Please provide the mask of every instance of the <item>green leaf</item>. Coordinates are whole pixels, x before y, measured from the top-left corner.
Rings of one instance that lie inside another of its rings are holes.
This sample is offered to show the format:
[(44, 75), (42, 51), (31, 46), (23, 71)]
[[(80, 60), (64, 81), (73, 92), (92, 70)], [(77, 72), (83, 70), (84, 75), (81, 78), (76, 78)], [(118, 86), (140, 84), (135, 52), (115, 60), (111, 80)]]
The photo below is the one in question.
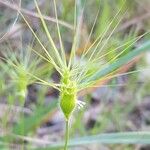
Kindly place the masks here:
[[(109, 133), (90, 136), (88, 136), (72, 140), (70, 140), (69, 145), (69, 147), (79, 146), (83, 145), (92, 144), (123, 144), (150, 144), (150, 132), (121, 132), (117, 133)], [(55, 149), (57, 149), (63, 147), (63, 143), (56, 143), (58, 144), (54, 144), (46, 148), (42, 149), (42, 150)], [(41, 149), (35, 149), (37, 150), (41, 150)]]
[(119, 58), (115, 61), (108, 65), (104, 66), (104, 68), (99, 68), (101, 69), (97, 71), (94, 75), (87, 79), (81, 82), (92, 82), (98, 80), (103, 77), (107, 75), (113, 71), (115, 71), (115, 70), (120, 68), (122, 66), (128, 63), (136, 57), (143, 53), (144, 52), (148, 51), (149, 49), (150, 51), (150, 41), (146, 41), (148, 42), (143, 43), (141, 47), (140, 45), (140, 47), (133, 50), (127, 54)]
[(108, 2), (108, 0), (102, 1), (102, 4), (100, 5), (104, 6), (102, 8), (100, 18), (99, 16), (96, 28), (96, 32), (95, 33), (97, 38), (99, 35), (102, 35), (108, 25), (110, 19), (111, 13), (110, 12), (111, 8), (110, 10), (111, 7)]
[(50, 105), (45, 106), (41, 105), (43, 106), (38, 106), (32, 115), (28, 117), (24, 117), (26, 118), (22, 117), (22, 118), (17, 125), (15, 125), (13, 129), (13, 133), (19, 135), (26, 135), (30, 132), (32, 132), (35, 130), (32, 130), (38, 128), (36, 127), (40, 125), (44, 117), (55, 108), (56, 108), (57, 104), (57, 102), (55, 99), (54, 101), (49, 104)]

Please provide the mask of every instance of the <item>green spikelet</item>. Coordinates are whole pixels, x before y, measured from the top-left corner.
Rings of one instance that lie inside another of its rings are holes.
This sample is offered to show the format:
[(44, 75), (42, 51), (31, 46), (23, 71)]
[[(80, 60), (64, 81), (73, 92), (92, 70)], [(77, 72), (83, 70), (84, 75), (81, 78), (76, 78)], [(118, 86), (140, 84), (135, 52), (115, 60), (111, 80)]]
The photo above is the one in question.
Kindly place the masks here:
[(64, 115), (67, 120), (69, 119), (72, 113), (75, 108), (76, 104), (76, 99), (77, 99), (76, 97), (77, 93), (76, 86), (75, 82), (71, 81), (70, 76), (70, 74), (66, 71), (64, 74), (64, 75), (61, 81), (62, 83), (61, 93), (60, 98), (60, 106), (62, 111)]

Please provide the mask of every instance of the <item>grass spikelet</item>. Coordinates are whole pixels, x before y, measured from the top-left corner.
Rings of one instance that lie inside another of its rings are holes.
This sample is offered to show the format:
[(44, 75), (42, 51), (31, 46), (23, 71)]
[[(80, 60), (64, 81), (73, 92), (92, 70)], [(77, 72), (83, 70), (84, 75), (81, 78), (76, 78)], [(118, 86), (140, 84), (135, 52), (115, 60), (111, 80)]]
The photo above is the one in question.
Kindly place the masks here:
[[(29, 49), (42, 59), (48, 62), (60, 75), (60, 83), (55, 83), (42, 79), (42, 75), (38, 72), (42, 72), (39, 66), (40, 62), (38, 59), (32, 59), (31, 63), (27, 60), (28, 56), (26, 55), (18, 61), (18, 57), (14, 55), (9, 58), (11, 59), (6, 59), (9, 66), (13, 67), (12, 75), (13, 79), (18, 84), (18, 89), (21, 95), (25, 96), (27, 86), (33, 82), (37, 82), (43, 85), (49, 86), (55, 88), (60, 92), (59, 101), (59, 105), (64, 116), (66, 123), (66, 133), (65, 144), (64, 149), (67, 150), (67, 148), (69, 137), (69, 122), (72, 115), (78, 104), (82, 107), (83, 105), (83, 101), (82, 103), (78, 101), (78, 93), (85, 89), (90, 87), (94, 87), (97, 82), (112, 78), (118, 76), (117, 72), (119, 68), (128, 63), (137, 56), (143, 52), (148, 50), (150, 46), (149, 42), (133, 51), (132, 47), (135, 43), (149, 32), (145, 33), (142, 35), (132, 38), (128, 41), (118, 46), (114, 46), (114, 48), (109, 51), (105, 51), (106, 49), (108, 50), (110, 40), (123, 18), (126, 13), (122, 12), (124, 5), (125, 1), (122, 6), (117, 13), (111, 20), (108, 25), (104, 30), (92, 43), (89, 47), (87, 46), (89, 42), (97, 20), (99, 12), (98, 10), (96, 17), (86, 44), (81, 56), (77, 56), (77, 51), (79, 47), (80, 43), (80, 37), (82, 30), (82, 25), (83, 23), (86, 0), (84, 4), (80, 4), (80, 0), (75, 0), (74, 21), (74, 34), (72, 46), (70, 54), (67, 60), (66, 52), (64, 47), (60, 29), (59, 24), (56, 1), (53, 0), (57, 30), (60, 48), (57, 48), (51, 33), (45, 20), (44, 16), (41, 11), (37, 0), (34, 0), (35, 6), (41, 22), (42, 26), (44, 30), (43, 34), (45, 34), (48, 40), (48, 44), (52, 47), (48, 48), (42, 42), (42, 41), (38, 35), (34, 30), (26, 18), (18, 8), (18, 12), (23, 19), (26, 24), (43, 51), (44, 55), (37, 50), (33, 48)], [(118, 52), (114, 57), (109, 59), (109, 61), (105, 59), (109, 54), (114, 52)], [(47, 71), (50, 67), (48, 66)], [(119, 49), (121, 51), (116, 51)], [(117, 20), (117, 23), (114, 22)]]

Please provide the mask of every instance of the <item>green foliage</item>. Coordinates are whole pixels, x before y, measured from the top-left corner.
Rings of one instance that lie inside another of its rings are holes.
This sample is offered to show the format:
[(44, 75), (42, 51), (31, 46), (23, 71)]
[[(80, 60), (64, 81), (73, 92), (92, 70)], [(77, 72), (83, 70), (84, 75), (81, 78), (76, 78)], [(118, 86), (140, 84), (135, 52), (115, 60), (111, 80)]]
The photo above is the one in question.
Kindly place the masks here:
[(126, 64), (136, 57), (137, 56), (144, 52), (149, 51), (150, 43), (148, 40), (147, 42), (146, 42), (140, 47), (130, 52), (124, 56), (123, 56), (119, 58), (111, 64), (109, 64), (105, 66), (103, 66), (105, 67), (97, 71), (97, 73), (95, 74), (86, 81), (82, 81), (85, 82), (92, 82), (98, 80), (104, 76), (112, 72), (125, 64)]
[[(124, 133), (115, 133), (103, 134), (91, 136), (82, 137), (77, 139), (70, 140), (70, 142), (69, 146), (72, 147), (84, 145), (90, 144), (94, 144), (98, 143), (103, 144), (149, 144), (150, 142), (150, 134), (145, 132), (126, 132)], [(59, 148), (63, 147), (63, 143), (60, 143), (56, 144), (49, 146), (49, 149), (54, 148)], [(42, 150), (47, 150), (48, 148), (44, 149)], [(40, 150), (38, 149), (37, 149), (35, 150)]]
[(56, 108), (57, 104), (57, 103), (54, 99), (54, 101), (50, 103), (50, 104), (46, 106), (42, 105), (38, 106), (34, 109), (34, 111), (31, 116), (29, 116), (22, 118), (21, 119), (18, 123), (18, 124), (15, 125), (13, 129), (13, 133), (16, 135), (28, 135), (30, 132), (30, 134), (32, 133), (33, 134), (37, 127), (39, 127), (44, 120), (45, 118), (49, 113), (50, 112), (54, 112), (52, 111)]
[[(78, 50), (82, 43), (81, 34), (83, 34), (84, 27), (88, 27), (84, 21), (84, 12), (88, 11), (86, 8), (86, 1), (69, 1), (63, 0), (63, 2), (53, 1), (52, 5), (54, 8), (55, 20), (57, 31), (55, 35), (52, 34), (50, 30), (51, 27), (46, 20), (47, 17), (43, 14), (41, 7), (37, 0), (34, 0), (34, 8), (36, 8), (37, 17), (41, 20), (42, 32), (35, 31), (35, 30), (31, 23), (24, 14), (21, 9), (17, 9), (18, 13), (21, 17), (32, 34), (34, 38), (33, 46), (28, 46), (25, 48), (17, 48), (10, 51), (7, 44), (4, 46), (8, 51), (3, 50), (2, 52), (3, 56), (0, 65), (1, 72), (0, 79), (0, 91), (2, 96), (5, 90), (8, 105), (16, 105), (16, 98), (20, 101), (19, 105), (23, 107), (27, 96), (29, 85), (37, 83), (46, 86), (51, 87), (60, 92), (59, 99), (59, 105), (66, 121), (66, 129), (65, 150), (67, 148), (69, 137), (69, 122), (74, 110), (80, 104), (77, 98), (79, 92), (95, 85), (99, 81), (104, 81), (109, 76), (117, 76), (120, 74), (116, 74), (117, 70), (130, 62), (137, 57), (145, 52), (148, 52), (150, 47), (150, 43), (149, 39), (142, 42), (140, 46), (134, 48), (136, 42), (140, 40), (144, 36), (150, 32), (147, 32), (139, 36), (137, 32), (130, 32), (128, 36), (125, 36), (127, 30), (120, 33), (116, 32), (117, 27), (124, 18), (122, 12), (124, 12), (124, 5), (129, 5), (122, 1), (113, 1), (113, 7), (110, 7), (110, 0), (102, 1), (100, 6), (95, 6), (99, 9), (90, 33), (87, 29), (90, 34), (84, 48), (80, 54), (78, 54)], [(37, 105), (30, 116), (26, 116), (22, 113), (20, 116), (19, 122), (11, 126), (8, 135), (1, 138), (2, 142), (14, 143), (19, 139), (21, 144), (25, 141), (21, 140), (24, 136), (35, 135), (35, 129), (41, 125), (45, 116), (53, 111), (57, 106), (55, 101), (46, 106), (41, 102), (37, 101), (39, 105)], [(150, 132), (121, 132), (119, 133), (112, 133), (92, 135), (70, 140), (68, 145), (71, 147), (97, 143), (104, 144), (150, 144)], [(69, 37), (69, 40), (73, 38), (72, 46), (69, 55), (67, 52), (63, 43), (67, 38), (61, 35), (61, 31), (66, 31), (59, 27), (62, 22), (58, 19), (60, 15), (63, 19), (74, 20), (74, 28), (71, 32), (72, 37)], [(103, 119), (101, 127), (95, 125), (96, 131), (103, 129), (107, 123), (109, 114), (105, 113), (102, 117)], [(61, 80), (54, 82), (52, 78), (50, 78), (52, 73), (52, 68), (58, 72)], [(63, 142), (54, 144), (47, 144), (47, 148), (42, 149), (55, 149), (63, 147)], [(64, 4), (62, 14), (58, 10), (58, 4)], [(120, 111), (118, 104), (111, 116), (115, 115)], [(3, 121), (3, 126), (6, 126), (8, 120), (4, 116)], [(45, 98), (45, 92), (40, 98), (40, 100)], [(113, 9), (119, 7), (119, 11), (115, 12)], [(76, 119), (78, 126), (81, 120), (77, 119)], [(86, 130), (81, 129), (85, 135)], [(30, 141), (29, 142), (34, 143), (34, 138)], [(90, 14), (93, 11), (89, 9)], [(39, 149), (30, 147), (30, 149)], [(83, 117), (81, 113), (80, 119)], [(128, 111), (133, 108), (132, 106)]]

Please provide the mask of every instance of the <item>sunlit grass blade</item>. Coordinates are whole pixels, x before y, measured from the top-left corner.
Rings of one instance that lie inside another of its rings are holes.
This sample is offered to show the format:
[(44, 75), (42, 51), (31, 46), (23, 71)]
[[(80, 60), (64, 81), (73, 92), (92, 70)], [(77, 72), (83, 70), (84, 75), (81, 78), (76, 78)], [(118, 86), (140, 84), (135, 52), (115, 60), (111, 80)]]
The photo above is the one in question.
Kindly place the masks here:
[(117, 23), (107, 38), (104, 42), (101, 47), (97, 53), (95, 53), (98, 48), (99, 45), (101, 41), (100, 40), (98, 44), (97, 44), (89, 58), (89, 61), (93, 59), (91, 58), (95, 59), (93, 58), (94, 56), (94, 54), (99, 55), (104, 48), (105, 48), (109, 41), (111, 37), (120, 23), (122, 21), (123, 17), (121, 17), (118, 21)]
[(121, 56), (124, 52), (128, 50), (128, 47), (129, 49), (132, 45), (133, 47), (133, 44), (143, 37), (148, 34), (150, 33), (150, 31), (147, 32), (142, 35), (138, 37), (137, 38), (134, 42), (134, 43), (132, 43), (129, 45), (123, 50), (119, 53), (113, 58), (107, 63), (110, 63), (112, 62)]
[(56, 89), (60, 91), (59, 87), (58, 89), (58, 84), (52, 83), (53, 82), (48, 82), (34, 75), (29, 72), (28, 71), (29, 76), (30, 76), (36, 79), (36, 80), (41, 81), (38, 83), (42, 83), (41, 84), (49, 86), (54, 88), (55, 89)]
[[(132, 39), (117, 47), (105, 53), (93, 60), (91, 60), (91, 62), (95, 62), (99, 60), (112, 53), (113, 52), (114, 52), (122, 48), (124, 50), (122, 51), (118, 54), (117, 53), (117, 57), (116, 56), (112, 58), (111, 62), (124, 53), (127, 49), (128, 51), (128, 48), (132, 47), (135, 43), (143, 37), (150, 33), (149, 31), (145, 33)], [(125, 46), (125, 50), (124, 48)]]
[(64, 66), (67, 67), (66, 59), (64, 47), (62, 41), (62, 39), (59, 26), (58, 17), (56, 5), (56, 0), (53, 0), (54, 2), (55, 13), (57, 26), (57, 30), (59, 39), (60, 47), (62, 55), (62, 59), (64, 60)]
[[(106, 66), (114, 61), (130, 48), (131, 49), (135, 43), (143, 37), (147, 35), (148, 33), (149, 35), (149, 31), (141, 35), (130, 40), (119, 46), (101, 55), (100, 57), (96, 58), (95, 59), (90, 61), (90, 63), (95, 63), (101, 60), (105, 57), (111, 53), (116, 51), (117, 50), (122, 48), (123, 50), (120, 52), (114, 57), (109, 60), (108, 61), (106, 64), (104, 62), (103, 67)], [(88, 73), (87, 75), (87, 72), (87, 71), (83, 73), (85, 74), (80, 74), (77, 80), (77, 82), (81, 82), (79, 81), (83, 80), (88, 77), (92, 75), (92, 73)], [(84, 68), (85, 68), (86, 71), (87, 66), (87, 64)], [(81, 69), (83, 70), (85, 69)]]
[(83, 55), (87, 49), (89, 43), (94, 30), (98, 17), (98, 16), (100, 12), (100, 7), (98, 10), (93, 24), (89, 35), (87, 40), (85, 44), (85, 46), (82, 53)]
[[(108, 38), (107, 38), (105, 42), (97, 53), (96, 52), (97, 47), (98, 49), (98, 45), (97, 44), (96, 48), (95, 47), (92, 53), (88, 59), (89, 64), (90, 62), (93, 63), (91, 62), (95, 62), (98, 61), (96, 62), (100, 61), (96, 58), (93, 58), (95, 53), (98, 57), (99, 54), (106, 45), (109, 40), (111, 37), (113, 33), (117, 27), (119, 23), (119, 21), (113, 30)], [(82, 80), (82, 75), (83, 77), (88, 75), (86, 75), (86, 74), (88, 70), (86, 71), (85, 71), (87, 66), (86, 65), (83, 69), (83, 72), (82, 70), (79, 76), (77, 81)], [(131, 46), (134, 44), (131, 44), (131, 45), (127, 47), (124, 51), (120, 52), (120, 55), (125, 51)], [(105, 54), (101, 56), (99, 57), (102, 58)], [(111, 52), (113, 51), (111, 51), (106, 54), (109, 54)], [(116, 59), (119, 55), (118, 53), (117, 57), (115, 57)]]
[[(91, 45), (85, 52), (85, 53), (82, 54), (82, 58), (84, 58), (91, 50), (94, 46), (95, 44), (97, 48), (98, 47), (104, 38), (107, 34), (112, 25), (120, 13), (121, 13), (123, 6), (122, 6), (113, 18), (108, 25), (107, 27), (106, 25), (106, 27), (102, 33), (102, 34), (99, 35), (96, 39)], [(119, 24), (117, 22), (116, 28)], [(109, 40), (111, 36), (109, 34)], [(114, 30), (112, 33), (113, 35)], [(96, 50), (95, 48), (94, 51)]]
[[(144, 68), (146, 69), (141, 69), (130, 71), (123, 73), (117, 73), (117, 71), (112, 72), (106, 76), (103, 77), (96, 82), (100, 82), (98, 83), (102, 82), (106, 83), (103, 81), (109, 81), (111, 79), (118, 77), (124, 76), (127, 75), (125, 76), (132, 75), (136, 75), (134, 74), (139, 73), (145, 71), (149, 71), (150, 69), (150, 68)], [(85, 87), (88, 88), (96, 87), (100, 87), (115, 86), (125, 86), (129, 84), (125, 83), (127, 84), (121, 84), (109, 85), (105, 84), (107, 85), (90, 85), (90, 82), (89, 85), (86, 85), (86, 82), (84, 86), (84, 83), (81, 87), (80, 85), (80, 90), (85, 89)]]
[(124, 56), (123, 56), (119, 58), (114, 62), (111, 64), (109, 64), (103, 68), (102, 68), (99, 70), (93, 75), (87, 79), (86, 79), (80, 82), (88, 82), (95, 81), (101, 78), (115, 70), (126, 64), (136, 57), (137, 56), (138, 56), (144, 52), (149, 51), (150, 46), (150, 42), (148, 41), (144, 43), (140, 46), (140, 47), (130, 52)]
[[(97, 50), (99, 46), (102, 42), (103, 41), (105, 36), (106, 36), (108, 31), (114, 22), (121, 12), (123, 8), (124, 4), (123, 4), (119, 11), (117, 13), (106, 28), (102, 34), (103, 35), (99, 35), (98, 37), (87, 50), (86, 52), (82, 54), (81, 59), (82, 60), (90, 51), (94, 47), (94, 49), (90, 55), (88, 59), (89, 63), (90, 61), (92, 62), (94, 61), (95, 63), (95, 60), (100, 61), (96, 59), (100, 54), (103, 49), (105, 48), (113, 34), (120, 23), (122, 21), (123, 17), (123, 16), (119, 18), (118, 22), (117, 23), (110, 33), (109, 35), (104, 42), (98, 52)], [(86, 75), (87, 71), (85, 73), (86, 68), (86, 66), (81, 72), (79, 76), (78, 75), (78, 80), (84, 76)], [(92, 57), (96, 56), (95, 57), (95, 58)], [(95, 45), (95, 47), (93, 46)]]
[[(60, 90), (59, 87), (59, 85), (51, 82), (48, 82), (44, 80), (39, 77), (38, 77), (30, 72), (26, 70), (26, 72), (29, 76), (30, 77), (38, 81), (41, 81), (36, 83), (40, 83), (45, 85), (50, 86), (58, 90)], [(14, 68), (14, 70), (17, 70), (24, 71), (22, 68), (18, 68), (20, 67), (18, 66), (11, 61), (11, 60), (1, 57), (0, 58), (1, 59), (7, 62), (10, 66)], [(32, 84), (32, 82), (29, 83)], [(34, 82), (36, 82), (35, 80)]]
[(76, 0), (75, 1), (75, 10), (74, 14), (75, 12), (74, 17), (75, 17), (74, 20), (75, 33), (74, 34), (73, 44), (71, 50), (69, 61), (68, 66), (69, 69), (71, 69), (71, 65), (73, 64), (76, 53), (76, 51), (78, 48), (80, 41), (79, 43), (80, 39), (81, 29), (83, 19), (83, 15), (85, 7), (85, 3), (84, 2), (84, 6), (80, 8), (82, 10), (78, 11), (81, 13), (77, 13), (77, 4)]
[(19, 14), (20, 14), (27, 25), (34, 36), (35, 38), (38, 42), (44, 51), (47, 55), (51, 62), (51, 64), (55, 65), (54, 66), (61, 75), (61, 68), (56, 64), (54, 60), (49, 53), (45, 47), (42, 43), (41, 41), (36, 34), (32, 28), (27, 20), (24, 16), (20, 11), (21, 10), (18, 10)]
[(37, 0), (34, 0), (34, 2), (36, 6), (38, 13), (40, 16), (41, 21), (44, 28), (46, 34), (49, 40), (49, 41), (51, 44), (54, 50), (57, 60), (58, 60), (61, 67), (64, 67), (64, 61), (63, 63), (62, 58), (59, 53), (57, 48), (56, 47), (56, 46), (52, 38), (47, 26), (42, 14), (38, 5)]

